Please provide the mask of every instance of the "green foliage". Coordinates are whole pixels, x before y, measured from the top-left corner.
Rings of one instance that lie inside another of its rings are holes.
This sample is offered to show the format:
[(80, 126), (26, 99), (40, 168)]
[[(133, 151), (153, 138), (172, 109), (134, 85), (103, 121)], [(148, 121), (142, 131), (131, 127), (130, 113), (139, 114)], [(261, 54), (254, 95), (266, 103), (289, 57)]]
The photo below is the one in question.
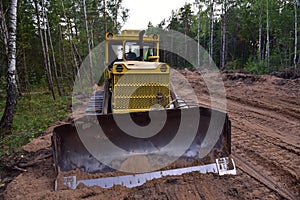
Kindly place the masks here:
[[(214, 27), (213, 58), (215, 62), (219, 67), (222, 43), (222, 30), (223, 20), (226, 12), (226, 64), (226, 69), (245, 70), (254, 73), (266, 73), (266, 65), (267, 57), (266, 53), (267, 41), (267, 1), (247, 0), (241, 0), (237, 1), (229, 0), (214, 0)], [(270, 38), (269, 42), (270, 46), (270, 71), (276, 71), (293, 66), (295, 32), (295, 28), (294, 24), (295, 20), (294, 1), (288, 1), (268, 0), (269, 26), (269, 30)], [(208, 52), (210, 44), (210, 0), (195, 0), (194, 6), (197, 12), (190, 12), (190, 7), (186, 4), (177, 10), (170, 13), (169, 20), (165, 21), (164, 26), (166, 30), (175, 30), (184, 33), (198, 41), (198, 9), (200, 8), (200, 43)], [(300, 48), (300, 44), (298, 41), (298, 52)], [(299, 16), (300, 6), (297, 10)], [(180, 65), (181, 63), (174, 63), (174, 65)], [(258, 61), (257, 58), (261, 58), (262, 61)], [(299, 32), (299, 21), (298, 23), (298, 34)], [(261, 37), (258, 35), (261, 31)], [(261, 43), (261, 48), (258, 47)]]
[[(68, 96), (57, 97), (56, 101), (53, 100), (51, 95), (47, 92), (37, 92), (30, 94), (26, 94), (19, 99), (18, 103), (17, 110), (14, 117), (13, 134), (9, 135), (1, 136), (3, 137), (0, 142), (0, 149), (1, 147), (0, 157), (4, 155), (10, 155), (11, 153), (20, 151), (21, 146), (22, 146), (29, 142), (34, 138), (41, 134), (50, 126), (55, 122), (64, 118), (67, 116), (67, 106), (70, 99)], [(0, 101), (1, 116), (4, 109), (5, 103), (5, 98), (1, 98)]]
[(245, 71), (252, 73), (259, 74), (266, 74), (268, 71), (267, 66), (267, 62), (265, 61), (258, 61), (252, 58), (250, 58), (245, 65)]
[[(57, 0), (47, 1), (37, 1), (38, 7), (36, 12), (34, 0), (23, 0), (18, 2), (17, 37), (17, 70), (19, 77), (19, 88), (23, 91), (27, 91), (29, 84), (41, 84), (41, 78), (45, 72), (45, 66), (42, 47), (39, 35), (37, 17), (37, 11), (39, 14), (41, 23), (40, 26), (43, 31), (46, 26), (42, 21), (49, 21), (50, 33), (52, 39), (55, 58), (58, 69), (58, 76), (62, 82), (68, 82), (73, 79), (81, 62), (87, 54), (87, 40), (85, 30), (82, 0), (71, 0), (61, 1)], [(106, 0), (106, 5), (104, 9), (104, 1), (91, 0), (86, 2), (87, 6), (87, 21), (89, 28), (89, 36), (92, 42), (92, 48), (96, 46), (105, 39), (105, 24), (107, 31), (118, 33), (128, 18), (128, 14), (129, 10), (122, 5), (122, 0)], [(3, 41), (0, 36), (0, 76), (5, 76), (7, 63)], [(9, 1), (3, 1), (4, 11), (6, 11)], [(44, 18), (42, 13), (43, 9), (46, 10), (48, 20)], [(53, 67), (53, 61), (52, 56), (50, 56), (51, 67)], [(49, 47), (49, 55), (53, 55), (50, 48)], [(104, 11), (106, 15), (106, 23), (104, 20)], [(42, 81), (47, 80), (43, 77)], [(49, 34), (47, 37), (49, 43)], [(56, 74), (52, 71), (53, 76)], [(50, 47), (50, 43), (47, 45)], [(6, 18), (8, 19), (7, 13)]]
[(238, 65), (239, 67), (238, 62), (237, 60), (233, 60), (233, 61), (228, 62), (225, 67), (226, 70), (235, 70), (233, 71), (238, 70)]

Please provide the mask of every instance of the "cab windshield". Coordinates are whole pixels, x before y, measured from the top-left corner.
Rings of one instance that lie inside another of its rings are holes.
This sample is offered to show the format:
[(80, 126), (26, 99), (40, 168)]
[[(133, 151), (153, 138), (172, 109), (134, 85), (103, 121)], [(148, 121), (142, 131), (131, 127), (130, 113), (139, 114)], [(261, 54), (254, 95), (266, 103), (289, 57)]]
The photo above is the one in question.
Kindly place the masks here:
[[(108, 47), (108, 62), (111, 63), (117, 60), (141, 60), (140, 49), (139, 41), (125, 41), (124, 43), (121, 41), (110, 41)], [(149, 56), (157, 56), (156, 45), (154, 42), (143, 42), (143, 60), (145, 61), (149, 61)]]
[[(138, 41), (126, 41), (124, 45), (124, 58), (127, 60), (141, 60), (140, 50), (140, 46)], [(152, 42), (143, 42), (143, 55), (142, 55), (145, 61), (148, 61), (149, 56), (153, 56), (157, 55), (156, 50), (156, 44)]]

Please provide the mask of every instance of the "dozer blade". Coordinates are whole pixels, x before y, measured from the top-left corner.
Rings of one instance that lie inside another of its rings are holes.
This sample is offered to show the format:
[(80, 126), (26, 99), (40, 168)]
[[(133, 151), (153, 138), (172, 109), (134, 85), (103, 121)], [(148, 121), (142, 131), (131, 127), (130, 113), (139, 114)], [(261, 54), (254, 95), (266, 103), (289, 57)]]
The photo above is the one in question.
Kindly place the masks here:
[[(90, 187), (96, 185), (106, 188), (116, 185), (123, 185), (129, 187), (133, 187), (141, 185), (148, 180), (169, 175), (178, 175), (189, 172), (198, 171), (201, 173), (236, 174), (234, 162), (229, 158), (231, 151), (231, 123), (226, 113), (202, 107), (196, 107), (194, 108), (145, 112), (125, 114), (112, 114), (92, 116), (87, 116), (77, 119), (72, 123), (59, 126), (54, 129), (53, 134), (52, 142), (54, 154), (54, 162), (57, 174), (55, 189), (71, 188), (75, 189), (80, 183)], [(117, 121), (126, 121), (130, 117), (135, 123), (141, 127), (147, 127), (151, 121), (151, 117), (166, 114), (166, 119), (161, 129), (150, 137), (139, 137), (132, 135), (126, 130), (122, 130)]]

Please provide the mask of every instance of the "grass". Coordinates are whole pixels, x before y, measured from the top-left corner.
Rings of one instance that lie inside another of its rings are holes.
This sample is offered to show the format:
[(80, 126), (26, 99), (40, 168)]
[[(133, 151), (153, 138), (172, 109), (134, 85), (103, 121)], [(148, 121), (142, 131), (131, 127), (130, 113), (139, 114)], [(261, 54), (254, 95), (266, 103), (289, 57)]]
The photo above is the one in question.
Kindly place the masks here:
[[(70, 101), (70, 96), (57, 96), (56, 100), (54, 101), (50, 93), (44, 92), (38, 92), (30, 95), (26, 94), (19, 98), (16, 112), (14, 117), (13, 130), (11, 135), (3, 135), (0, 141), (0, 159), (2, 160), (3, 156), (8, 156), (12, 155), (21, 151), (21, 147), (29, 142), (36, 137), (40, 135), (49, 127), (54, 123), (59, 120), (64, 119), (67, 115), (68, 111), (68, 105)], [(0, 100), (0, 116), (2, 116), (4, 110), (5, 102), (5, 98), (1, 97)]]

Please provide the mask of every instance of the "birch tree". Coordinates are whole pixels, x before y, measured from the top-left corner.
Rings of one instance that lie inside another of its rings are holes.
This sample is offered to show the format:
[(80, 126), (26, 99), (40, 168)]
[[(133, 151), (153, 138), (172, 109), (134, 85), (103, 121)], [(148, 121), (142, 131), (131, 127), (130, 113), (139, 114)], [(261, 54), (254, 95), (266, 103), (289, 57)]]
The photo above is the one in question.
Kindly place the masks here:
[(43, 27), (44, 41), (45, 47), (44, 45), (44, 50), (46, 58), (46, 61), (44, 62), (47, 62), (46, 66), (47, 70), (46, 71), (49, 84), (49, 88), (52, 94), (54, 101), (56, 98), (54, 91), (54, 85), (52, 75), (52, 71), (50, 58), (49, 51), (48, 39), (47, 28), (48, 21), (46, 12), (46, 6), (44, 0), (42, 0), (42, 21)]
[[(0, 126), (2, 130), (11, 132), (11, 130), (13, 123), (13, 117), (16, 109), (17, 103), (18, 91), (17, 93), (16, 72), (16, 39), (17, 17), (17, 0), (11, 0), (9, 4), (9, 10), (8, 14), (9, 16), (8, 26), (7, 31), (8, 29), (7, 35), (3, 31), (4, 37), (8, 36), (7, 37), (7, 47), (8, 59), (7, 82), (7, 94), (5, 110), (0, 123)], [(3, 12), (0, 16), (4, 16)], [(3, 24), (4, 27), (7, 24)]]
[(294, 38), (295, 36), (294, 41), (295, 39), (294, 43), (295, 41), (294, 46), (294, 70), (296, 73), (297, 65), (297, 53), (298, 49), (297, 51), (298, 41), (298, 21), (297, 6), (299, 6), (299, 0), (294, 0), (294, 10), (295, 20), (294, 24), (295, 28), (295, 34)]
[[(41, 18), (39, 10), (39, 6), (37, 2), (37, 0), (34, 0), (34, 4), (36, 13), (37, 21), (38, 33), (39, 35), (42, 48), (43, 56), (44, 60), (45, 70), (46, 75), (48, 84), (48, 88), (52, 94), (53, 99), (55, 100), (55, 95), (54, 91), (52, 75), (51, 76), (51, 71), (49, 63), (48, 47), (45, 38), (46, 34), (47, 35), (46, 31), (43, 32), (41, 28)], [(43, 24), (45, 24), (44, 17), (43, 12), (44, 14), (44, 8), (42, 8), (42, 15), (43, 19), (42, 20)], [(44, 31), (46, 28), (47, 27), (44, 27)]]
[(225, 63), (226, 47), (226, 35), (227, 19), (227, 0), (222, 0), (224, 1), (222, 5), (222, 26), (221, 30), (222, 34), (222, 38), (221, 41), (222, 39), (221, 56), (221, 65), (220, 69), (223, 70), (225, 67)]
[(262, 4), (263, 3), (259, 2), (260, 6), (259, 7), (259, 39), (258, 44), (259, 42), (258, 49), (258, 60), (261, 61), (262, 59), (262, 27), (263, 29), (262, 24), (262, 14), (263, 16)]
[(67, 31), (68, 34), (66, 35), (68, 36), (67, 39), (68, 40), (70, 45), (71, 53), (73, 60), (73, 65), (76, 67), (73, 70), (73, 79), (77, 74), (79, 78), (80, 81), (81, 79), (81, 75), (79, 69), (79, 65), (78, 61), (76, 57), (76, 53), (75, 50), (76, 48), (74, 43), (73, 42), (73, 35), (72, 26), (69, 18), (68, 18), (64, 4), (64, 3), (62, 0), (61, 3), (64, 19), (66, 23)]
[(200, 47), (200, 42), (201, 36), (200, 38), (201, 30), (201, 10), (202, 8), (200, 0), (196, 0), (195, 2), (195, 6), (196, 6), (198, 11), (197, 12), (197, 41), (198, 39), (197, 44), (197, 62), (199, 68), (201, 64)]
[(104, 31), (104, 35), (105, 35), (107, 31), (107, 27), (106, 12), (106, 0), (103, 0), (103, 17)]
[(93, 69), (92, 62), (91, 50), (90, 41), (88, 25), (86, 10), (86, 5), (85, 0), (81, 1), (83, 2), (83, 6), (84, 18), (85, 29), (87, 42), (88, 50), (89, 62), (89, 66), (90, 80), (92, 86), (94, 82), (93, 79), (93, 71), (92, 73)]
[(266, 0), (266, 5), (267, 21), (267, 25), (266, 29), (267, 33), (266, 51), (267, 63), (267, 67), (269, 74), (270, 72), (270, 33), (269, 18), (269, 0)]
[(213, 56), (213, 48), (214, 44), (213, 46), (214, 40), (214, 0), (210, 0), (210, 41), (209, 50), (209, 54), (211, 58), (210, 57), (209, 61), (210, 59), (209, 64), (211, 68)]
[[(52, 56), (52, 60), (54, 69), (54, 75), (58, 91), (60, 97), (62, 94), (61, 88), (58, 78), (58, 73), (57, 69), (56, 60), (54, 52), (53, 42), (52, 41), (51, 32), (48, 16), (47, 17), (47, 12), (44, 13), (47, 25), (47, 29), (49, 40)], [(50, 57), (49, 60), (50, 62)]]

